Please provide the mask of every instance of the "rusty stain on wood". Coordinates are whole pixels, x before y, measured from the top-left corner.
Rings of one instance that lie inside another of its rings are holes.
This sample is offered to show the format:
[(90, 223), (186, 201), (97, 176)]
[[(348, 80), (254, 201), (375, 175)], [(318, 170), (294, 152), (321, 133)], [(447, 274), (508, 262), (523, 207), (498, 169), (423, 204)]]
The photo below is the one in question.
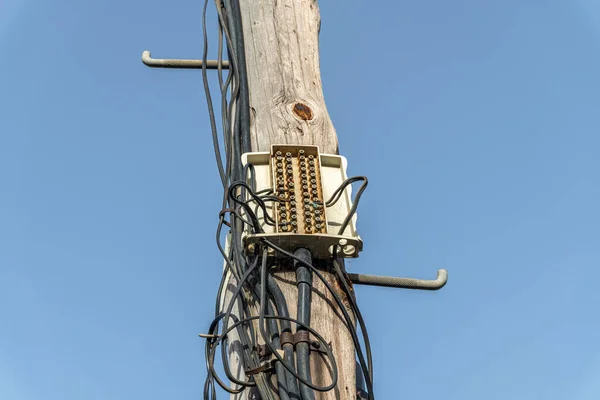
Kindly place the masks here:
[(296, 103), (293, 108), (294, 114), (300, 118), (301, 119), (306, 121), (310, 120), (314, 117), (313, 116), (311, 108), (307, 105), (302, 103)]

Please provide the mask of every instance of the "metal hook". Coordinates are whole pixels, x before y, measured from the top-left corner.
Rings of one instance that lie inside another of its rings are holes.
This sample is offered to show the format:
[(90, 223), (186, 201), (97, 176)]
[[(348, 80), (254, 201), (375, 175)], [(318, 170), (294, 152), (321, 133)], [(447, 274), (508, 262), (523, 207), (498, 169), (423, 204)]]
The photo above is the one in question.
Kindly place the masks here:
[[(166, 59), (156, 59), (151, 57), (150, 51), (145, 50), (142, 54), (142, 61), (146, 66), (154, 68), (167, 68), (190, 69), (202, 69), (202, 60)], [(206, 65), (206, 69), (218, 69), (218, 60), (207, 60)], [(222, 59), (221, 66), (222, 69), (229, 69), (229, 62)]]
[(370, 275), (349, 273), (348, 275), (352, 283), (357, 284), (401, 288), (423, 290), (439, 290), (447, 283), (448, 277), (448, 272), (444, 269), (439, 269), (437, 272), (437, 278), (434, 280), (426, 280), (411, 278), (392, 277), (384, 276), (376, 276)]

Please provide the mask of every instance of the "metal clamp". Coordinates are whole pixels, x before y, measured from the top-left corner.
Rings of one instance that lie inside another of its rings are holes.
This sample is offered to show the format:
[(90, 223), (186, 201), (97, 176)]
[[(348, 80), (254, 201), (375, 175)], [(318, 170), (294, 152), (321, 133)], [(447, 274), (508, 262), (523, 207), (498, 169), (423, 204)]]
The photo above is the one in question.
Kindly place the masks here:
[[(310, 331), (297, 331), (294, 335), (290, 332), (282, 332), (280, 336), (280, 341), (282, 350), (284, 345), (293, 345), (294, 347), (299, 343), (304, 342), (310, 344), (310, 350), (312, 351), (327, 354), (326, 350), (322, 348), (321, 342), (314, 340), (310, 340)], [(259, 355), (268, 355), (267, 351), (259, 347)], [(331, 348), (331, 343), (329, 343), (329, 347)]]
[(439, 290), (446, 285), (448, 278), (448, 272), (444, 269), (439, 269), (437, 272), (437, 278), (434, 280), (426, 280), (411, 278), (380, 276), (369, 275), (348, 273), (351, 283), (375, 286), (391, 287), (420, 290)]
[[(150, 51), (145, 50), (142, 54), (142, 62), (147, 66), (153, 68), (165, 68), (188, 69), (202, 69), (203, 60), (185, 59), (156, 59), (151, 57)], [(218, 69), (218, 60), (207, 60), (206, 65), (206, 69)], [(221, 69), (229, 69), (229, 61), (225, 60), (221, 60)]]
[(301, 331), (297, 331), (294, 335), (294, 345), (296, 345), (299, 343), (305, 342), (307, 343), (311, 343), (310, 336), (310, 332), (308, 331), (303, 330)]
[(280, 343), (283, 350), (283, 346), (289, 344), (293, 346), (294, 344), (295, 346), (295, 335), (288, 331), (287, 331), (280, 333)]

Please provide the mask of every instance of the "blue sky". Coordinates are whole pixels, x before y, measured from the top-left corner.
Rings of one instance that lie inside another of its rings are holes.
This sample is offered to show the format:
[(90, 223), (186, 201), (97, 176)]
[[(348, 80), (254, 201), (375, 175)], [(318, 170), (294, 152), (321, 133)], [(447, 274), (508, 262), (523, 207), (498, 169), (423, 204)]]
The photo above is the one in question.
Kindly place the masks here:
[[(364, 253), (347, 267), (354, 272), (433, 278), (437, 268), (448, 268), (450, 281), (441, 292), (427, 293), (360, 287), (356, 291), (373, 340), (376, 394), (379, 399), (513, 400), (590, 400), (600, 398), (599, 293), (600, 268), (600, 159), (600, 5), (592, 0), (424, 1), (414, 2), (321, 1), (321, 68), (327, 106), (338, 132), (341, 153), (349, 159), (349, 174), (369, 176), (370, 185), (361, 203), (358, 226), (365, 245)], [(148, 70), (140, 63), (141, 50), (150, 49), (156, 57), (196, 58), (201, 55), (200, 2), (188, 0), (158, 1), (0, 0), (0, 304), (0, 398), (14, 400), (199, 399), (204, 376), (202, 342), (195, 335), (208, 327), (222, 265), (213, 240), (221, 197), (199, 72)]]

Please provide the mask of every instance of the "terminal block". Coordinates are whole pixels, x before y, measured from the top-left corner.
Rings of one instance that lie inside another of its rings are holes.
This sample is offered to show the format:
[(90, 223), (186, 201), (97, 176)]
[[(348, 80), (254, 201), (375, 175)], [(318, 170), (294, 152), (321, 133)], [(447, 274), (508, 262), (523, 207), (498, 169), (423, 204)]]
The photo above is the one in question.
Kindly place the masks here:
[(334, 252), (343, 257), (357, 257), (362, 248), (362, 242), (356, 231), (356, 215), (350, 222), (343, 232), (339, 232), (342, 222), (351, 210), (351, 186), (347, 186), (339, 200), (334, 204), (328, 207), (326, 202), (347, 178), (346, 173), (346, 158), (337, 155), (321, 154), (317, 146), (272, 145), (270, 152), (245, 153), (242, 157), (243, 164), (252, 166), (252, 171), (247, 178), (249, 185), (254, 186), (257, 193), (269, 193), (279, 200), (267, 203), (268, 217), (258, 212), (257, 216), (264, 232), (260, 233), (247, 232), (243, 239), (247, 251), (251, 252), (258, 242), (264, 238), (288, 251), (293, 251), (301, 247), (309, 248), (316, 258), (331, 258)]
[(317, 147), (298, 148), (283, 146), (274, 146), (270, 164), (273, 175), (272, 182), (277, 197), (282, 201), (275, 205), (276, 233), (293, 233), (312, 234), (327, 233), (325, 208), (320, 171), (320, 161)]

